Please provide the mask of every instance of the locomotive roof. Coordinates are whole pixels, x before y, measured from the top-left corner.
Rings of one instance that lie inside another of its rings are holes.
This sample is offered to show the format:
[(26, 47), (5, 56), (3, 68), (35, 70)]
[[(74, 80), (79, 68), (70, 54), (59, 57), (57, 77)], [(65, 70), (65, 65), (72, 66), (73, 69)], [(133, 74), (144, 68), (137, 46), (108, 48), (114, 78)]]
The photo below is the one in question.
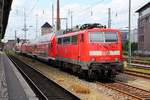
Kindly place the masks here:
[(116, 31), (114, 32), (119, 31), (118, 29), (106, 28), (94, 28), (92, 29), (87, 29), (73, 32), (71, 32), (57, 36), (57, 38), (71, 36), (81, 34), (85, 32), (99, 31), (114, 31), (112, 32)]

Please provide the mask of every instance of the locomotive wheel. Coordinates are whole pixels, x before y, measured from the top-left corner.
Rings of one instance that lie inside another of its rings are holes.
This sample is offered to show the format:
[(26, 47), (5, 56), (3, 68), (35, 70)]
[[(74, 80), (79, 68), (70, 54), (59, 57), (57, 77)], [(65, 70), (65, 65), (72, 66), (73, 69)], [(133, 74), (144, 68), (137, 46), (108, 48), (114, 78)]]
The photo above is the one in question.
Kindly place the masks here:
[(91, 68), (88, 72), (89, 81), (91, 81), (98, 80), (99, 76), (99, 72), (97, 70), (93, 70)]
[(108, 69), (107, 76), (109, 78), (111, 78), (111, 74), (112, 74), (110, 69), (109, 71)]
[(107, 74), (108, 78), (113, 79), (114, 80), (116, 76), (116, 75), (112, 73), (112, 70), (109, 70)]
[(80, 69), (79, 72), (79, 78), (84, 79), (86, 79), (87, 81), (88, 77), (88, 73), (87, 70)]
[(75, 65), (73, 68), (72, 66), (72, 71), (75, 76), (78, 76), (79, 68), (78, 69)]
[(105, 71), (104, 70), (100, 70), (100, 78), (99, 76), (100, 80), (103, 80), (105, 77)]
[(62, 62), (58, 62), (58, 66), (60, 70), (63, 70), (63, 67)]

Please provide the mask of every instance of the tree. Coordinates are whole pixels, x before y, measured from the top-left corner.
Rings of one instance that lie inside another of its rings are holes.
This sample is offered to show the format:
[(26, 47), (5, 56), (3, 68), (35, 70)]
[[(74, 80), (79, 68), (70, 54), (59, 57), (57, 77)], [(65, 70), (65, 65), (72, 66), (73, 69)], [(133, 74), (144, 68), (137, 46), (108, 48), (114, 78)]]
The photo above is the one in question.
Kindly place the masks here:
[[(128, 39), (123, 46), (123, 51), (125, 55), (128, 55), (129, 42)], [(138, 50), (138, 44), (136, 42), (132, 42), (134, 43), (131, 43), (131, 49), (132, 53), (136, 50)]]
[(131, 45), (132, 49), (131, 49), (133, 53), (135, 50), (138, 50), (138, 44), (135, 42), (134, 41)]

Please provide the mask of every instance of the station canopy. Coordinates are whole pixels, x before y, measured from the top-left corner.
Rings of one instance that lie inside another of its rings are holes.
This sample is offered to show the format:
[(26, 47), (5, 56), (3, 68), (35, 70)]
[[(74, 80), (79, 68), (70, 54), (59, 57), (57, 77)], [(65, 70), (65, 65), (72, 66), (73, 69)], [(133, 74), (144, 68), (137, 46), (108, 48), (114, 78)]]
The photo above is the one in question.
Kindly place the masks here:
[(8, 21), (10, 10), (11, 10), (12, 0), (0, 0), (0, 39), (3, 39), (5, 34), (6, 29)]

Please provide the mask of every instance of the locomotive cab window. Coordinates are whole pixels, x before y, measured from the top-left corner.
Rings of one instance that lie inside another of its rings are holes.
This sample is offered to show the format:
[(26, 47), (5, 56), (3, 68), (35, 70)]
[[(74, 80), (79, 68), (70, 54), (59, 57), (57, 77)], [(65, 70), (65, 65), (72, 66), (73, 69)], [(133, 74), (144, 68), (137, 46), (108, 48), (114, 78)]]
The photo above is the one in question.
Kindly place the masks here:
[(92, 42), (117, 42), (118, 41), (118, 37), (117, 32), (90, 32), (89, 35), (89, 41)]
[(118, 38), (117, 37), (117, 33), (115, 32), (105, 32), (105, 42), (117, 42)]
[(89, 41), (92, 42), (104, 42), (104, 38), (103, 34), (104, 36), (103, 32), (90, 32), (89, 35)]

